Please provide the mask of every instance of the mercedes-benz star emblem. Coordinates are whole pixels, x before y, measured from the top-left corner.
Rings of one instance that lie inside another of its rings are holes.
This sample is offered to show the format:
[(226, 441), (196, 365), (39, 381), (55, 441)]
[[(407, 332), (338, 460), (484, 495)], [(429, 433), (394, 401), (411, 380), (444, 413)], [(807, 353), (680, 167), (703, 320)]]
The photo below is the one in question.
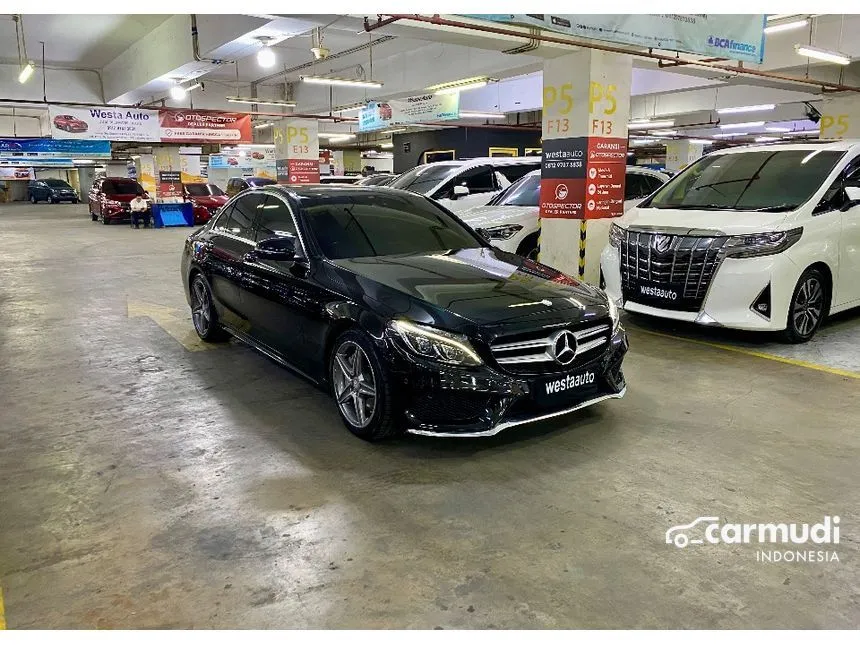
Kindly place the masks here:
[(568, 330), (562, 330), (556, 334), (552, 340), (551, 349), (552, 355), (556, 362), (562, 365), (568, 365), (575, 359), (577, 347), (577, 343), (576, 338), (573, 333)]

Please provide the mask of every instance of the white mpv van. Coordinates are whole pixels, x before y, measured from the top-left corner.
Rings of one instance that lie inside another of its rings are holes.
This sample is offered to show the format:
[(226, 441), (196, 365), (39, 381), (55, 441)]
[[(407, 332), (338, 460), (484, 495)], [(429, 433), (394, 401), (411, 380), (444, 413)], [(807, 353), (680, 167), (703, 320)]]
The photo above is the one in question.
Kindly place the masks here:
[(609, 243), (601, 254), (601, 269), (607, 293), (624, 310), (666, 318), (740, 329), (782, 331), (787, 342), (809, 341), (827, 315), (860, 305), (860, 141), (816, 142), (752, 146), (718, 151), (701, 158), (611, 225)]
[(494, 196), (531, 171), (541, 167), (541, 156), (529, 157), (490, 157), (465, 160), (443, 161), (420, 165), (404, 173), (391, 183), (389, 187), (407, 190), (431, 197), (453, 212), (458, 213), (470, 208), (487, 204)]

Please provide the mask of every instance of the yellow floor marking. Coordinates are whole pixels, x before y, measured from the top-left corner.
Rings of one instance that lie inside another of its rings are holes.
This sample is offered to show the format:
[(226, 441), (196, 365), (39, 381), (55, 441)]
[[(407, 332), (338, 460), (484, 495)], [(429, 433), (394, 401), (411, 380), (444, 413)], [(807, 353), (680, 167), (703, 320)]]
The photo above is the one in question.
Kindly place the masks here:
[(5, 614), (3, 598), (2, 588), (0, 588), (0, 630), (5, 630), (6, 628)]
[(842, 369), (830, 367), (796, 359), (789, 358), (745, 348), (728, 345), (720, 343), (695, 339), (637, 328), (637, 330), (647, 334), (708, 346), (761, 358), (767, 359), (791, 365), (815, 370), (848, 378), (860, 379), (860, 373)]
[(178, 342), (187, 350), (192, 352), (209, 350), (218, 348), (218, 344), (206, 343), (199, 339), (194, 329), (190, 315), (171, 307), (140, 301), (127, 300), (127, 314), (129, 318), (142, 317), (148, 317)]

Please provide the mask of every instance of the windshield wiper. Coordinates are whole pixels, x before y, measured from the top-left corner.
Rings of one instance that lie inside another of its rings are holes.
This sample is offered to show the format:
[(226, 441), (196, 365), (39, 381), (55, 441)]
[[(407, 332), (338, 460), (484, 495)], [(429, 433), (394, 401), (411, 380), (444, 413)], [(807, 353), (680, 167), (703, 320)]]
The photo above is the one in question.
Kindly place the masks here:
[(652, 204), (647, 207), (651, 208), (664, 209), (689, 210), (725, 210), (729, 209), (727, 206), (719, 204), (688, 204), (666, 205), (658, 205), (656, 206)]
[(751, 209), (750, 208), (751, 212), (785, 212), (789, 211), (794, 210), (798, 207), (798, 204), (780, 204), (778, 205), (768, 206), (759, 208)]
[(708, 188), (712, 188), (717, 192), (721, 192), (713, 188), (714, 186), (722, 185), (731, 183), (744, 182), (749, 182), (758, 179), (757, 174), (751, 177), (728, 180), (726, 180), (699, 185), (693, 187), (692, 190), (698, 190)]

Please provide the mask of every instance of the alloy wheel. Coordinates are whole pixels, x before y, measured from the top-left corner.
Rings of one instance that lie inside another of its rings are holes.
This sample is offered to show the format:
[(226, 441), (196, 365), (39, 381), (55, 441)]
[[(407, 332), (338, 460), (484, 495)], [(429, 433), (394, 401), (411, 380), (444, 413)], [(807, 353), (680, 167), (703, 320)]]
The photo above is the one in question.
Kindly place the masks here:
[(202, 279), (198, 278), (193, 283), (191, 292), (192, 308), (192, 317), (195, 328), (200, 336), (206, 336), (209, 330), (211, 323), (211, 301), (208, 290)]
[(808, 336), (814, 331), (822, 318), (824, 305), (824, 290), (818, 278), (810, 275), (801, 285), (798, 289), (792, 312), (793, 322), (796, 332), (802, 336)]
[(376, 409), (376, 382), (370, 362), (363, 349), (354, 341), (346, 341), (337, 348), (332, 364), (332, 381), (336, 400), (341, 412), (350, 424), (359, 428), (364, 428), (370, 423)]

